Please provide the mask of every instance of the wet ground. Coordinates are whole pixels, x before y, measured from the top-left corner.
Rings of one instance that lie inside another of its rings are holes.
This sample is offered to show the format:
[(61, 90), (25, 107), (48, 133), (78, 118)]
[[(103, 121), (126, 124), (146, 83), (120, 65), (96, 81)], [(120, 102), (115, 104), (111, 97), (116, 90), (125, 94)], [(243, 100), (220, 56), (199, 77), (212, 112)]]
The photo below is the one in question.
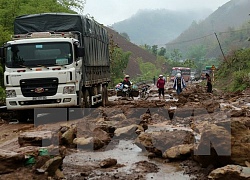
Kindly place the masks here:
[[(208, 174), (209, 170), (200, 168), (198, 164), (190, 160), (170, 162), (169, 160), (155, 157), (153, 158), (149, 157), (147, 152), (144, 151), (136, 145), (134, 144), (134, 140), (129, 138), (113, 138), (109, 144), (100, 150), (86, 150), (79, 148), (68, 148), (66, 157), (64, 158), (62, 167), (65, 179), (75, 180), (86, 179), (93, 179), (91, 180), (104, 179), (143, 179), (147, 180), (151, 179), (162, 180), (178, 180), (201, 179), (207, 179), (203, 174)], [(63, 122), (57, 122), (50, 124), (42, 124), (36, 127), (33, 122), (19, 123), (15, 120), (11, 121), (10, 120), (6, 121), (7, 115), (2, 113), (0, 125), (0, 149), (13, 150), (20, 147), (17, 140), (21, 133), (33, 130), (41, 130), (45, 129), (50, 130), (55, 130), (60, 128)], [(151, 94), (147, 101), (140, 101), (139, 97), (135, 98), (134, 101), (124, 99), (114, 96), (108, 97), (112, 105), (106, 108), (117, 108), (117, 111), (123, 111), (131, 107), (136, 107), (136, 102), (140, 103), (140, 108), (145, 108), (145, 112), (147, 110), (147, 106), (152, 106), (151, 108), (157, 108), (162, 107), (161, 103), (170, 102), (176, 102), (179, 98), (172, 95), (176, 92), (169, 89), (170, 94), (166, 94), (165, 99), (159, 100), (156, 87), (151, 85)], [(178, 122), (173, 123), (170, 121), (149, 122), (147, 132), (173, 131), (180, 130), (193, 131), (189, 125)], [(110, 158), (117, 160), (112, 166), (105, 168), (101, 167), (100, 164), (103, 160), (106, 160)], [(17, 176), (17, 172), (6, 175), (0, 175), (0, 179), (10, 179), (13, 177)], [(169, 109), (175, 109), (178, 107), (171, 103)], [(199, 133), (195, 136), (196, 140), (199, 141), (200, 137)], [(171, 88), (172, 84), (170, 82), (166, 88)], [(78, 121), (77, 119), (70, 122), (71, 124)], [(195, 82), (193, 85), (197, 84), (199, 82)], [(35, 176), (26, 176), (30, 178)], [(26, 179), (24, 175), (22, 179)], [(19, 175), (21, 179), (22, 175), (18, 174)], [(112, 102), (117, 102), (113, 104)]]
[[(134, 145), (132, 141), (120, 140), (115, 146), (111, 147), (107, 147), (105, 151), (101, 152), (95, 152), (81, 151), (71, 154), (65, 158), (63, 166), (65, 175), (70, 179), (79, 179), (87, 175), (88, 179), (111, 179), (109, 178), (118, 179), (160, 179), (165, 180), (169, 179), (184, 180), (190, 179), (189, 175), (184, 175), (182, 170), (179, 165), (179, 163), (168, 163), (161, 159), (149, 159), (146, 154), (142, 152), (138, 146)], [(104, 169), (99, 166), (100, 161), (109, 158), (115, 158), (118, 164), (111, 168)]]

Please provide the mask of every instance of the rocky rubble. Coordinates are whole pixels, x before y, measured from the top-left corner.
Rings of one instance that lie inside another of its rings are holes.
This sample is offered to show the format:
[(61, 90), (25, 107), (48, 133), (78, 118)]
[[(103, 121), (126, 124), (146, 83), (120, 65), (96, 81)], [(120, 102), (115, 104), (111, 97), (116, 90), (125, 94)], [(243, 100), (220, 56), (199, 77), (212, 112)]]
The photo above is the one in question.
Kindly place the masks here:
[[(18, 168), (20, 173), (26, 169), (28, 173), (27, 178), (39, 178), (44, 179), (50, 177), (56, 179), (68, 178), (63, 174), (67, 167), (63, 165), (66, 156), (77, 151), (94, 151), (95, 153), (102, 152), (115, 147), (120, 140), (130, 140), (142, 150), (148, 158), (159, 158), (165, 160), (170, 163), (178, 161), (182, 161), (186, 173), (195, 176), (199, 179), (231, 179), (249, 179), (250, 145), (250, 94), (245, 93), (235, 94), (224, 94), (216, 91), (212, 94), (205, 93), (203, 88), (197, 84), (187, 90), (182, 92), (178, 97), (170, 90), (166, 91), (178, 100), (160, 101), (162, 100), (139, 100), (131, 101), (121, 100), (110, 102), (106, 108), (95, 108), (89, 115), (79, 119), (65, 123), (58, 123), (54, 125), (41, 125), (25, 132), (19, 134), (17, 141), (18, 145), (17, 148), (5, 149), (0, 149), (0, 157), (1, 161), (0, 170), (1, 177), (9, 178), (16, 175)], [(97, 165), (91, 166), (84, 172), (79, 173), (86, 179), (93, 175), (94, 169), (103, 168), (107, 170), (122, 168), (125, 164), (119, 164), (119, 159), (109, 158), (99, 159)], [(145, 178), (145, 174), (152, 171), (147, 170), (143, 171), (134, 172), (133, 177)], [(136, 164), (142, 168), (145, 163), (147, 167), (153, 167), (152, 163), (141, 161)], [(186, 165), (188, 161), (197, 163), (192, 170)], [(156, 165), (153, 172), (158, 172), (158, 168)], [(111, 175), (122, 178), (127, 176)]]

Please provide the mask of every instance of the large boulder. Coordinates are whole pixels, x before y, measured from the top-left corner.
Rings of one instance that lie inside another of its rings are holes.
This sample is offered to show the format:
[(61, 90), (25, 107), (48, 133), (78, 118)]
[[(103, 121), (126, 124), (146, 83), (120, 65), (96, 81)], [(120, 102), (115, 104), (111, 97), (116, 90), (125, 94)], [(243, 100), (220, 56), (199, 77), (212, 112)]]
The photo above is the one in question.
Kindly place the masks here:
[(134, 124), (131, 124), (133, 125), (123, 127), (121, 128), (117, 128), (114, 133), (115, 135), (115, 137), (120, 138), (125, 138), (123, 137), (129, 138), (133, 138), (137, 136), (137, 135), (136, 131), (139, 130), (141, 131), (139, 132), (143, 132), (144, 130), (142, 126)]
[(214, 170), (209, 174), (208, 179), (213, 180), (245, 180), (249, 180), (250, 178), (250, 168), (248, 167), (244, 167), (237, 165), (228, 165)]
[(53, 144), (52, 141), (52, 131), (33, 131), (29, 132), (25, 132), (19, 135), (18, 140), (18, 142), (21, 147), (30, 146), (38, 146), (42, 147), (43, 146), (47, 146)]
[(188, 131), (181, 130), (177, 130), (175, 131), (168, 131), (164, 132), (164, 131), (148, 133), (142, 133), (136, 138), (135, 143), (138, 147), (142, 148), (144, 150), (145, 148), (148, 152), (153, 153), (159, 156), (162, 156), (162, 152), (163, 153), (168, 149), (174, 146), (185, 144), (193, 144), (194, 142), (194, 136), (192, 132)]
[(197, 147), (194, 151), (194, 157), (203, 167), (207, 167), (211, 164), (217, 167), (226, 165), (230, 162), (231, 148), (231, 136), (227, 129), (221, 126), (218, 126), (214, 124), (209, 124), (204, 130), (201, 136), (200, 142)]
[(194, 152), (195, 155), (194, 158), (205, 167), (212, 164), (218, 167), (224, 166), (228, 164), (236, 164), (244, 166), (246, 161), (250, 162), (249, 150), (250, 148), (250, 130), (249, 132), (250, 124), (250, 119), (246, 117), (242, 117), (238, 118), (235, 118), (230, 121), (218, 122), (217, 124), (209, 125), (205, 128), (201, 136), (200, 142)]
[(234, 164), (238, 164), (244, 166), (246, 161), (250, 162), (250, 120), (249, 118), (245, 118), (241, 117), (243, 118), (237, 118), (232, 120), (231, 123), (231, 132), (232, 136), (231, 140), (232, 144), (231, 153), (231, 158)]

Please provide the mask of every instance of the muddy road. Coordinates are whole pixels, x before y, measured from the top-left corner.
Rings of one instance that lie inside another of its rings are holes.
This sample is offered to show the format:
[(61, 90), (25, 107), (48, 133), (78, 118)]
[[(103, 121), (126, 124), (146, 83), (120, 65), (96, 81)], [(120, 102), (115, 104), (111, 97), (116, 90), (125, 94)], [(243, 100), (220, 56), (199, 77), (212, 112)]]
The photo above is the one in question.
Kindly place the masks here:
[(250, 125), (250, 91), (231, 94), (221, 92), (215, 89), (212, 94), (206, 93), (205, 87), (201, 86), (199, 82), (191, 83), (178, 97), (171, 87), (171, 82), (166, 87), (166, 94), (165, 99), (159, 99), (156, 86), (151, 85), (149, 98), (145, 100), (138, 98), (131, 99), (119, 98), (111, 91), (107, 107), (100, 107), (88, 109), (72, 109), (68, 110), (62, 109), (37, 110), (34, 115), (34, 119), (27, 122), (18, 122), (13, 114), (2, 112), (0, 124), (0, 179), (68, 179), (72, 180), (85, 179), (108, 179), (146, 179), (168, 180), (211, 179), (219, 179), (225, 177), (234, 177), (234, 179), (250, 179), (249, 161), (250, 135), (249, 129)]

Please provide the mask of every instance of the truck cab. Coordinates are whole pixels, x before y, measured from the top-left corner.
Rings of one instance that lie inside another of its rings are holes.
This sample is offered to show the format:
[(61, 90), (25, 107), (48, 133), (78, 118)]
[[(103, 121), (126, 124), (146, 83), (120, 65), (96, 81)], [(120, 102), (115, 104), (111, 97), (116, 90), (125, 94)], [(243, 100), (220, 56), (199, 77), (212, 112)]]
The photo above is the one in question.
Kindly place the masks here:
[(31, 109), (38, 107), (68, 107), (77, 105), (77, 96), (76, 91), (79, 91), (79, 86), (81, 66), (81, 56), (78, 52), (79, 44), (78, 40), (74, 36), (76, 35), (69, 32), (67, 33), (38, 32), (36, 33), (32, 33), (16, 35), (13, 36), (11, 41), (8, 41), (1, 50), (1, 56), (4, 60), (5, 67), (4, 78), (4, 84), (6, 88), (6, 108), (12, 110)]

